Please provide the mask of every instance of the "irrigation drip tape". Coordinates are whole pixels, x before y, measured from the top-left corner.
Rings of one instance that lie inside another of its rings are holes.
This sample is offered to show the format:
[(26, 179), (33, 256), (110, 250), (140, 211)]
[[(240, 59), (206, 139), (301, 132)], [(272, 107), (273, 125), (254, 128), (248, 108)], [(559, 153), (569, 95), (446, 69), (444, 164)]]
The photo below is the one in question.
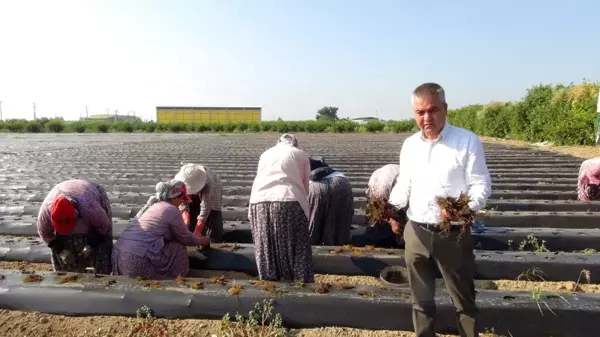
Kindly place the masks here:
[[(592, 283), (600, 283), (600, 254), (550, 253), (483, 251), (475, 251), (477, 267), (476, 279), (514, 279), (526, 277), (534, 277), (530, 273), (535, 269), (541, 271), (544, 281), (577, 281), (582, 270), (590, 270)], [(342, 247), (316, 246), (313, 249), (313, 266), (316, 273), (323, 274), (348, 275), (361, 275), (379, 277), (381, 270), (390, 265), (398, 265), (405, 266), (403, 250), (393, 249), (382, 249), (356, 248), (349, 250)], [(252, 275), (257, 275), (257, 270), (253, 245), (247, 244), (213, 244), (211, 249), (204, 251), (207, 259), (202, 261), (190, 256), (190, 268), (199, 269), (243, 272)], [(25, 261), (41, 263), (50, 263), (50, 249), (43, 244), (27, 240), (21, 240), (10, 242), (4, 240), (0, 246), (0, 260), (13, 261)]]
[[(60, 277), (53, 273), (38, 273), (43, 278), (40, 283), (23, 284), (24, 276), (9, 270), (0, 284), (0, 309), (33, 311), (74, 316), (116, 315), (125, 316), (135, 316), (138, 309), (146, 306), (150, 308), (154, 317), (167, 318), (193, 318), (218, 319), (227, 313), (246, 313), (265, 299), (273, 298), (274, 312), (282, 315), (286, 327), (293, 328), (307, 328), (329, 326), (336, 326), (376, 330), (412, 330), (410, 295), (407, 288), (383, 288), (368, 286), (358, 286), (352, 289), (341, 289), (334, 286), (321, 295), (315, 291), (316, 285), (311, 284), (300, 287), (276, 282), (269, 292), (261, 286), (238, 280), (234, 283), (242, 288), (237, 295), (230, 296), (228, 292), (234, 281), (232, 279), (227, 286), (212, 284), (206, 279), (186, 279), (184, 284), (173, 281), (138, 281), (125, 277), (95, 277), (89, 274), (78, 274), (79, 278), (72, 283), (56, 284)], [(495, 327), (497, 333), (510, 333), (516, 336), (556, 336), (583, 337), (600, 328), (600, 322), (596, 319), (600, 310), (600, 297), (593, 295), (565, 295), (561, 298), (546, 294), (536, 303), (528, 292), (480, 291), (477, 295), (477, 303), (480, 310), (479, 321), (480, 327)], [(443, 333), (456, 333), (455, 310), (449, 297), (444, 291), (439, 291), (436, 297), (437, 314), (436, 329)], [(202, 289), (194, 290), (189, 286), (202, 283)]]

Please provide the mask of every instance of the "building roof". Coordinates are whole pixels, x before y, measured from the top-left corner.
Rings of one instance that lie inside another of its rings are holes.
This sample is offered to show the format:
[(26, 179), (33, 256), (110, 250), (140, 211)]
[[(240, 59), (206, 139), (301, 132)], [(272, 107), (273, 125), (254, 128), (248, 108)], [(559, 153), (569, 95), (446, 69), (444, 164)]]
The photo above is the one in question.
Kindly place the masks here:
[(158, 110), (260, 110), (263, 108), (259, 107), (188, 107), (168, 106), (159, 106), (155, 108)]

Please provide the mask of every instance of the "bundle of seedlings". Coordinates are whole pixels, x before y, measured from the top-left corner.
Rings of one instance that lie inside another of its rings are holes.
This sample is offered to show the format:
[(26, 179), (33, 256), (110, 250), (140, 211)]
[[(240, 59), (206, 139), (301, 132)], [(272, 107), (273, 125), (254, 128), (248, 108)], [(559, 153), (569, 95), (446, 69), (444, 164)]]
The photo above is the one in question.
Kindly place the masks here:
[(396, 210), (388, 201), (387, 199), (381, 198), (372, 198), (368, 200), (367, 206), (364, 208), (366, 215), (370, 218), (369, 225), (373, 226), (381, 222), (387, 222), (389, 218), (396, 220), (398, 223), (403, 224), (405, 223), (405, 212)]
[[(468, 194), (462, 191), (457, 198), (453, 197), (437, 197), (436, 201), (441, 210), (445, 210), (449, 217), (454, 218), (456, 222), (459, 222), (461, 227), (460, 238), (463, 235), (475, 225), (475, 213), (468, 205), (471, 200)], [(443, 218), (441, 224), (441, 233), (450, 233), (452, 222), (447, 219)]]

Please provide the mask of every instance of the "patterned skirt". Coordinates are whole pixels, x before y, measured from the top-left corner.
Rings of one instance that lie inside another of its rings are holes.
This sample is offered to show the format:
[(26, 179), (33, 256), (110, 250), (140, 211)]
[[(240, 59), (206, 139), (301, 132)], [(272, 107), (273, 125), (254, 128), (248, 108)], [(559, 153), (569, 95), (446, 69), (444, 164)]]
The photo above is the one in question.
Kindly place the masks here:
[(98, 244), (93, 250), (93, 252), (89, 258), (85, 259), (82, 254), (84, 248), (87, 244), (87, 239), (86, 235), (79, 234), (61, 235), (56, 235), (56, 239), (60, 241), (64, 245), (64, 249), (69, 251), (77, 257), (75, 263), (63, 263), (56, 252), (52, 252), (51, 257), (51, 261), (54, 271), (77, 272), (84, 273), (86, 267), (94, 267), (98, 274), (110, 275), (112, 268), (111, 256), (113, 248), (113, 242), (112, 227), (113, 229), (112, 215), (109, 198), (105, 190), (101, 185), (95, 184), (99, 194), (101, 207), (105, 210), (109, 220), (109, 225), (108, 230), (102, 243)]
[(136, 277), (140, 276), (155, 279), (165, 279), (174, 278), (178, 276), (186, 276), (189, 271), (189, 261), (186, 247), (183, 244), (173, 241), (166, 243), (158, 253), (146, 252), (145, 256), (140, 256), (115, 248), (112, 255), (113, 265), (113, 275), (124, 275), (132, 277)]
[(355, 212), (353, 202), (352, 186), (347, 178), (343, 177), (332, 177), (334, 178), (324, 179), (310, 183), (309, 195), (310, 213), (309, 229), (312, 245), (343, 245), (349, 243), (352, 220)]
[(255, 248), (255, 256), (260, 280), (281, 281), (301, 281), (305, 283), (314, 283), (314, 273), (312, 265), (312, 255), (307, 218), (302, 208), (298, 202), (264, 202), (250, 205), (250, 217), (253, 240)]

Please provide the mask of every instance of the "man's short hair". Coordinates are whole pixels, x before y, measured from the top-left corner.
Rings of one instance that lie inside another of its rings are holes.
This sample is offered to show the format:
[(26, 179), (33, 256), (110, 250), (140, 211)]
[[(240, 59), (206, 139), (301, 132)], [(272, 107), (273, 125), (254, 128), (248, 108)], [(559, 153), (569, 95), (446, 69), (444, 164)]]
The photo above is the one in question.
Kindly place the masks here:
[(445, 92), (442, 86), (436, 83), (432, 82), (428, 82), (420, 85), (413, 90), (411, 97), (411, 103), (414, 103), (414, 97), (433, 96), (437, 96), (442, 102), (446, 103), (445, 96)]

